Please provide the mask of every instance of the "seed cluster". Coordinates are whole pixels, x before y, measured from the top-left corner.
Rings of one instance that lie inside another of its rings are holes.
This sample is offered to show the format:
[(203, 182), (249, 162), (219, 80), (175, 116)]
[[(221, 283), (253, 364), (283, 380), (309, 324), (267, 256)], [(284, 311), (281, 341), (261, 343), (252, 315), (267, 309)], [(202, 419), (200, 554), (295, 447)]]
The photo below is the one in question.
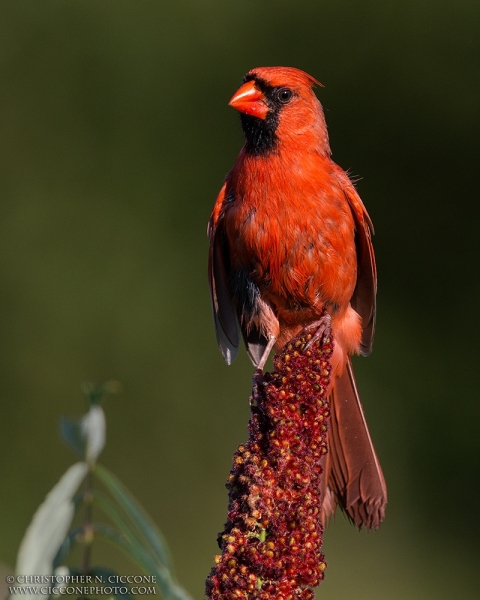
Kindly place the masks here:
[(264, 600), (312, 600), (314, 596), (312, 588), (322, 581), (326, 565), (322, 551), (323, 529), (320, 521), (321, 509), (321, 458), (327, 451), (327, 421), (330, 414), (326, 394), (331, 374), (330, 358), (333, 351), (333, 340), (331, 334), (322, 343), (316, 342), (305, 351), (305, 347), (312, 335), (301, 334), (290, 342), (274, 360), (274, 373), (256, 377), (250, 402), (249, 440), (235, 452), (227, 486), (229, 490), (228, 521), (218, 539), (222, 554), (215, 557), (215, 565), (206, 582), (206, 595), (211, 600), (259, 599)]

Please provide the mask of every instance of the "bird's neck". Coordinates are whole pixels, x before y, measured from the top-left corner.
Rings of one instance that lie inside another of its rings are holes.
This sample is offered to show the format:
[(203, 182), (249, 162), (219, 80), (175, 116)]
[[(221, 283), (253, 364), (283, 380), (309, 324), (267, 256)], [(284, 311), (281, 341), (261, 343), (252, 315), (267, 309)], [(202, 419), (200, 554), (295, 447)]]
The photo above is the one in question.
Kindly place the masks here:
[(334, 176), (338, 168), (328, 155), (309, 150), (305, 148), (294, 151), (281, 151), (281, 147), (275, 152), (265, 155), (251, 155), (244, 146), (238, 157), (235, 165), (230, 175), (230, 184), (235, 196), (239, 199), (245, 211), (252, 209), (261, 211), (267, 210), (271, 213), (282, 212), (289, 209), (284, 199), (288, 194), (289, 202), (297, 200), (300, 204), (305, 197), (316, 197), (318, 189)]

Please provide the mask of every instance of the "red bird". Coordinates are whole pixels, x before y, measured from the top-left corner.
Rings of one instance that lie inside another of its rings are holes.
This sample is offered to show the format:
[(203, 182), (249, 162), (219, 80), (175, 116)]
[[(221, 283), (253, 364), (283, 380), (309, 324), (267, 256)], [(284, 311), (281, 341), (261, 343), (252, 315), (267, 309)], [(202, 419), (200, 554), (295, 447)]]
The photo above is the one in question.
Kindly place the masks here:
[[(324, 520), (333, 514), (338, 503), (357, 527), (377, 528), (384, 516), (387, 497), (385, 482), (369, 433), (355, 383), (350, 356), (356, 352), (366, 356), (371, 352), (375, 325), (376, 269), (371, 236), (374, 230), (367, 212), (348, 175), (332, 160), (323, 108), (311, 88), (319, 81), (299, 69), (281, 67), (264, 67), (251, 70), (229, 104), (240, 112), (246, 142), (225, 181), (213, 209), (208, 228), (210, 242), (209, 279), (217, 341), (228, 365), (237, 356), (241, 335), (253, 364), (259, 369), (263, 368), (272, 348), (279, 349), (305, 327), (310, 327), (316, 340), (331, 328), (335, 342), (331, 396), (332, 410), (324, 478), (323, 511)], [(321, 317), (325, 308), (328, 317)]]

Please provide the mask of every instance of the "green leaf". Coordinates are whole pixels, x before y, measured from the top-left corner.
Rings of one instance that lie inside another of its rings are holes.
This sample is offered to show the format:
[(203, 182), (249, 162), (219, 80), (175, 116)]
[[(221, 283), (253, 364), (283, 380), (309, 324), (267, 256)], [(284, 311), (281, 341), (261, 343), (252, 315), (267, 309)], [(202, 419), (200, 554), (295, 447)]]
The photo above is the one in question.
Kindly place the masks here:
[(123, 510), (144, 537), (148, 542), (154, 553), (156, 559), (159, 564), (171, 569), (171, 563), (166, 544), (162, 535), (152, 520), (143, 508), (117, 477), (101, 465), (96, 465), (94, 472), (107, 488)]
[[(128, 588), (127, 584), (121, 583), (113, 583), (109, 581), (109, 577), (117, 577), (120, 575), (113, 570), (102, 567), (96, 567), (89, 569), (88, 574), (94, 577), (101, 577), (104, 585), (110, 587), (121, 588), (126, 587)], [(132, 597), (130, 593), (126, 593), (122, 594), (118, 592), (112, 596), (120, 600), (132, 600)]]
[[(53, 563), (67, 533), (73, 518), (75, 510), (73, 498), (79, 486), (87, 474), (89, 466), (84, 462), (80, 462), (71, 466), (49, 493), (34, 515), (31, 522), (26, 531), (21, 543), (17, 558), (16, 573), (20, 575), (51, 575), (53, 571)], [(34, 599), (35, 595), (23, 595), (23, 598)]]
[[(138, 544), (143, 547), (149, 554), (150, 547), (145, 548), (144, 540), (142, 540), (130, 525), (126, 518), (117, 509), (117, 505), (108, 497), (100, 492), (95, 491), (93, 497), (94, 503), (98, 505), (117, 527), (125, 538), (127, 542), (133, 545)], [(153, 557), (153, 552), (151, 552), (151, 553)]]
[(175, 583), (169, 571), (166, 567), (155, 562), (154, 558), (140, 545), (137, 542), (131, 543), (121, 534), (112, 528), (102, 524), (94, 524), (93, 528), (96, 533), (102, 536), (116, 546), (121, 549), (131, 558), (148, 574), (156, 577), (155, 583), (166, 600), (193, 600), (185, 590)]
[(90, 464), (94, 464), (105, 445), (106, 433), (106, 427), (105, 416), (102, 408), (98, 405), (92, 405), (86, 415), (79, 419), (71, 419), (67, 417), (62, 417), (60, 423), (61, 435), (64, 440), (74, 451), (78, 455)]
[[(75, 543), (76, 538), (83, 532), (83, 525), (82, 527), (78, 527), (68, 532), (61, 545), (54, 559), (53, 564), (54, 569), (61, 567), (64, 563), (68, 555), (71, 551)], [(74, 501), (75, 512), (77, 507)]]
[(87, 441), (86, 454), (86, 459), (89, 464), (93, 464), (95, 462), (105, 446), (106, 436), (106, 423), (104, 411), (100, 406), (93, 405), (85, 416), (81, 422), (81, 427)]
[(66, 443), (81, 459), (85, 459), (86, 453), (86, 442), (80, 424), (80, 419), (72, 419), (61, 415), (60, 422), (60, 432), (62, 438)]

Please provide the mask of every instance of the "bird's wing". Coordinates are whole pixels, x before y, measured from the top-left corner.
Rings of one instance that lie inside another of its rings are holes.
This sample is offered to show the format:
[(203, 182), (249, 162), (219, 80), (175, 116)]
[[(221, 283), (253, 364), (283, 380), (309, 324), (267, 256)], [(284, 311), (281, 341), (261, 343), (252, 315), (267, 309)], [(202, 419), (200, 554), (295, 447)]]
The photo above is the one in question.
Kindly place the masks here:
[(377, 276), (375, 259), (372, 241), (373, 227), (371, 220), (363, 204), (352, 183), (348, 179), (348, 183), (344, 187), (344, 191), (352, 211), (355, 223), (355, 241), (357, 252), (357, 279), (351, 302), (352, 307), (362, 317), (362, 334), (360, 351), (363, 356), (371, 354), (375, 329), (376, 309)]
[(224, 184), (217, 198), (208, 224), (207, 231), (210, 242), (208, 268), (208, 276), (213, 316), (217, 341), (223, 356), (228, 365), (237, 357), (240, 339), (239, 326), (235, 308), (229, 292), (227, 274), (229, 264), (228, 247), (226, 242), (222, 216), (222, 208), (225, 194), (226, 184)]

